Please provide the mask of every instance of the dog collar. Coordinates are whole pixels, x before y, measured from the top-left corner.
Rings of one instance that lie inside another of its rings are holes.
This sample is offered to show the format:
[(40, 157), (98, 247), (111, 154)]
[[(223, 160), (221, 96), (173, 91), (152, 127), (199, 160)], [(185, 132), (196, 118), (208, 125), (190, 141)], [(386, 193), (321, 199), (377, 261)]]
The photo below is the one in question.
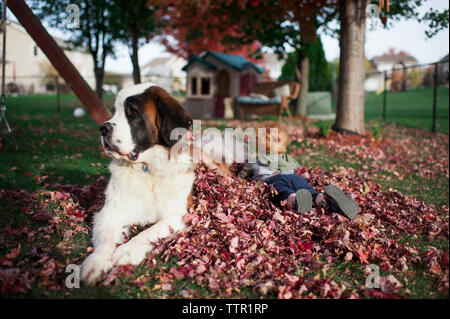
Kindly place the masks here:
[(148, 165), (143, 164), (142, 167), (142, 171), (146, 173), (150, 173), (150, 171), (148, 167), (146, 166)]

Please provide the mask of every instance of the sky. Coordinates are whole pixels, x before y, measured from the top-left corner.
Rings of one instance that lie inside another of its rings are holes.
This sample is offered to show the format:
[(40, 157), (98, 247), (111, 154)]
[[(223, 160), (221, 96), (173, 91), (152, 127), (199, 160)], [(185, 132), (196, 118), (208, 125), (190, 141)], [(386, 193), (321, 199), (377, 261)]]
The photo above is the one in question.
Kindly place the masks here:
[[(425, 34), (426, 26), (414, 20), (406, 20), (404, 19), (395, 23), (393, 27), (388, 30), (380, 27), (366, 31), (366, 42), (365, 47), (366, 57), (370, 59), (386, 52), (391, 48), (405, 51), (417, 59), (421, 63), (435, 62), (449, 53), (449, 30), (448, 28), (440, 32), (432, 38), (428, 39)], [(122, 73), (131, 73), (132, 67), (130, 60), (128, 48), (120, 44), (116, 51), (117, 59), (107, 58), (105, 69), (108, 71)], [(168, 55), (164, 47), (157, 40), (149, 43), (142, 47), (139, 52), (139, 60), (141, 66), (147, 63), (157, 57)], [(326, 35), (321, 35), (327, 60), (331, 61), (339, 57), (339, 40)], [(449, 0), (429, 0), (418, 10), (422, 14), (432, 8), (437, 9), (440, 11), (449, 7)], [(52, 35), (65, 38), (59, 30), (49, 29), (49, 31)]]
[[(368, 30), (366, 34), (365, 52), (366, 56), (369, 60), (375, 56), (381, 55), (386, 52), (391, 48), (405, 51), (417, 59), (421, 63), (435, 62), (449, 53), (449, 28), (443, 30), (429, 40), (425, 34), (426, 25), (420, 23), (415, 20), (408, 20), (404, 19), (394, 23), (393, 27), (387, 30), (383, 28), (376, 28), (372, 31)], [(339, 57), (339, 43), (337, 39), (324, 35), (322, 39), (326, 57), (330, 61)], [(423, 14), (431, 8), (441, 10), (449, 8), (449, 0), (430, 0), (419, 9), (419, 13)]]

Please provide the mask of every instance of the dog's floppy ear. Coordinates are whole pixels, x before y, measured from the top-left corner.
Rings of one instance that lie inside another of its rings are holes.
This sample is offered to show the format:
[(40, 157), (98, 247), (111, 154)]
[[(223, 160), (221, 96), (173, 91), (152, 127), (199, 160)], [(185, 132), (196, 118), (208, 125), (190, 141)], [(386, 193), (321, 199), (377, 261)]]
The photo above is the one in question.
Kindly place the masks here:
[(161, 117), (161, 126), (159, 132), (161, 141), (168, 146), (173, 146), (178, 140), (171, 140), (170, 135), (173, 129), (178, 128), (182, 128), (189, 129), (192, 123), (192, 118), (185, 110), (181, 104), (167, 93), (165, 90), (157, 86), (153, 86), (148, 89), (148, 93), (150, 94), (156, 106), (158, 112)]

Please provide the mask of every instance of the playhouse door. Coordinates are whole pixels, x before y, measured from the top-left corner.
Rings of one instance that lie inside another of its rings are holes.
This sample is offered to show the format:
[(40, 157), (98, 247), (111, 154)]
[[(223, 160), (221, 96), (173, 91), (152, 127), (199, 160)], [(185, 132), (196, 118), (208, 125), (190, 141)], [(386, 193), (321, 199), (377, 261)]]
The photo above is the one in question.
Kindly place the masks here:
[(215, 105), (215, 116), (219, 118), (223, 118), (224, 116), (224, 100), (225, 98), (230, 96), (230, 78), (229, 73), (225, 70), (220, 70), (217, 77), (217, 91)]
[(250, 94), (250, 90), (253, 84), (257, 82), (257, 77), (253, 74), (246, 74), (240, 77), (240, 94), (241, 96), (245, 96)]

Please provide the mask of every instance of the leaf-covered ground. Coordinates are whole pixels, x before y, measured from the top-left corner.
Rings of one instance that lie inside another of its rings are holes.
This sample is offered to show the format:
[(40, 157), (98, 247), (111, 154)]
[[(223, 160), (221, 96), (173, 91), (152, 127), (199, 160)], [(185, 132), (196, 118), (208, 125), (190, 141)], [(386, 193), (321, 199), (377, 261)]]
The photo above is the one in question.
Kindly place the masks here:
[[(27, 133), (17, 137), (19, 146), (12, 147), (8, 139), (2, 156), (31, 151), (49, 152), (61, 146), (60, 163), (53, 169), (54, 159), (35, 159), (33, 169), (28, 170), (26, 162), (18, 160), (16, 166), (4, 159), (0, 179), (0, 293), (5, 297), (96, 297), (213, 298), (217, 297), (318, 298), (448, 298), (449, 281), (448, 134), (435, 134), (388, 125), (374, 130), (364, 138), (330, 133), (325, 136), (312, 122), (292, 121), (286, 124), (293, 139), (289, 152), (303, 165), (300, 173), (319, 191), (331, 182), (348, 191), (361, 207), (361, 214), (353, 221), (324, 209), (317, 210), (315, 214), (300, 215), (295, 212), (275, 207), (270, 201), (271, 189), (265, 185), (217, 175), (203, 166), (198, 167), (194, 190), (194, 205), (185, 218), (192, 228), (174, 239), (159, 242), (143, 264), (114, 268), (98, 287), (65, 288), (66, 268), (67, 264), (80, 264), (92, 249), (90, 242), (90, 223), (92, 216), (102, 205), (107, 176), (103, 165), (109, 161), (97, 149), (98, 142), (91, 142), (96, 126), (86, 126), (69, 129), (63, 126), (51, 129), (41, 128), (39, 139), (27, 139)], [(366, 288), (366, 267), (372, 263), (380, 268), (380, 288)], [(77, 174), (65, 174), (63, 164), (86, 160), (91, 163)], [(218, 127), (257, 126), (258, 122), (210, 121), (204, 124)], [(60, 142), (50, 135), (61, 130), (71, 137)], [(82, 145), (85, 141), (94, 145), (88, 155)], [(135, 226), (133, 232), (138, 233), (143, 228)]]

